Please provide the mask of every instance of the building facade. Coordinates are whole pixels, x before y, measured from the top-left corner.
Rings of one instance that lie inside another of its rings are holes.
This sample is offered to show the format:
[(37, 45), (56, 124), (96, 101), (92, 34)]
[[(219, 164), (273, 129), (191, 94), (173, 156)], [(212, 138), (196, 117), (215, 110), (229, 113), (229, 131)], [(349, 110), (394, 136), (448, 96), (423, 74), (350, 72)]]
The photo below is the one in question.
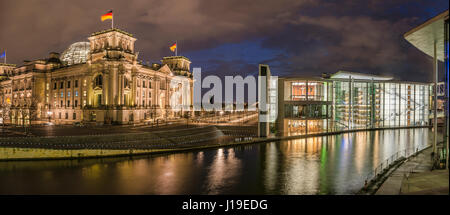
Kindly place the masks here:
[[(110, 29), (105, 31), (94, 33), (88, 38), (89, 42), (78, 42), (73, 44), (60, 55), (52, 52), (47, 59), (29, 61), (25, 61), (24, 65), (17, 67), (11, 64), (0, 64), (0, 116), (4, 122), (18, 125), (51, 122), (59, 124), (68, 124), (76, 122), (81, 122), (99, 124), (133, 124), (148, 121), (161, 121), (181, 117), (190, 110), (173, 109), (174, 105), (183, 105), (188, 108), (192, 103), (192, 76), (190, 72), (190, 60), (182, 56), (164, 57), (159, 64), (146, 65), (138, 61), (138, 54), (135, 50), (134, 44), (136, 40), (131, 34), (118, 29)], [(176, 91), (180, 96), (172, 97)]]
[(283, 136), (308, 134), (367, 128), (402, 127), (422, 126), (429, 125), (430, 106), (432, 99), (432, 85), (427, 83), (406, 82), (396, 81), (389, 77), (385, 77), (341, 71), (327, 77), (307, 78), (292, 77), (288, 78), (278, 78), (277, 89), (277, 96), (276, 119), (271, 125), (273, 133)]

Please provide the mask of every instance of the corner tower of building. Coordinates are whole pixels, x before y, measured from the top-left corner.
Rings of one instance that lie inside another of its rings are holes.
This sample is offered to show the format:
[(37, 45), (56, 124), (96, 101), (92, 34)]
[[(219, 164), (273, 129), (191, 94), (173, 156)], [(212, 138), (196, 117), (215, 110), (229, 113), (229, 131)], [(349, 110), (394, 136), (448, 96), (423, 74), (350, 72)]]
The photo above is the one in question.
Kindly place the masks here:
[(125, 60), (131, 62), (135, 62), (137, 59), (137, 54), (135, 53), (134, 44), (137, 39), (133, 37), (133, 35), (119, 29), (114, 28), (94, 33), (88, 38), (90, 42), (90, 56), (89, 61), (94, 62), (105, 59), (108, 60)]
[(173, 71), (174, 75), (180, 75), (184, 76), (191, 77), (190, 68), (191, 61), (187, 58), (183, 56), (172, 56), (168, 57), (164, 57), (161, 61), (163, 66), (164, 65), (167, 64), (172, 71)]
[(0, 76), (8, 76), (12, 74), (14, 69), (16, 68), (16, 65), (14, 64), (8, 64), (0, 63)]

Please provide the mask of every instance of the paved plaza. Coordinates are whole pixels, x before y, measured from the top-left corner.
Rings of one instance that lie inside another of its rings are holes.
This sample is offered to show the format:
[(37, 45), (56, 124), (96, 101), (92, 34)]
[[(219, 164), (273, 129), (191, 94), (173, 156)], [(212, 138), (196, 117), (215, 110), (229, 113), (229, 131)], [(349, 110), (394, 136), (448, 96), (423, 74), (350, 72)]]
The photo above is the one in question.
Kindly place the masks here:
[(432, 162), (431, 158), (432, 146), (420, 153), (416, 156), (409, 159), (393, 172), (377, 191), (375, 195), (442, 195), (449, 195), (449, 174), (448, 170), (432, 170)]

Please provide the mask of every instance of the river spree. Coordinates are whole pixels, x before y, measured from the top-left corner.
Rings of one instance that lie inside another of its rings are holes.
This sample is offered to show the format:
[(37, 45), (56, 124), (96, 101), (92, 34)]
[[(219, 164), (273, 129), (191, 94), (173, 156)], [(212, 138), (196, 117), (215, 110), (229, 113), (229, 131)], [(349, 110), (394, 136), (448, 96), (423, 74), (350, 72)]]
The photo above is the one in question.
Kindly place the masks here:
[(393, 154), (404, 149), (419, 150), (431, 144), (432, 136), (428, 128), (391, 130), (351, 133), (339, 135), (249, 145), (178, 153), (127, 158), (113, 158), (57, 161), (40, 161), (0, 162), (0, 194), (353, 194), (361, 188), (368, 173)]

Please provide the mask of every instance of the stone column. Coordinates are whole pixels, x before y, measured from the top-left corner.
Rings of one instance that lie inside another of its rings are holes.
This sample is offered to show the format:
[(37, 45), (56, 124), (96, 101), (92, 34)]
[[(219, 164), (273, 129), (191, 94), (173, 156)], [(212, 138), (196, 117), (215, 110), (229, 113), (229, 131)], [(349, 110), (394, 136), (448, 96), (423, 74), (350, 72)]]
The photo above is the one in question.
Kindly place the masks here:
[(123, 76), (122, 72), (119, 72), (118, 79), (118, 93), (117, 104), (119, 105), (123, 105), (123, 84), (124, 86), (123, 80)]
[(105, 73), (103, 77), (103, 81), (102, 85), (103, 83), (102, 90), (102, 103), (103, 105), (107, 105), (108, 98), (109, 86), (108, 81), (109, 83), (109, 74)]
[(117, 105), (118, 103), (118, 69), (115, 67), (113, 67), (110, 72), (110, 84), (111, 82), (110, 91), (110, 95), (109, 100), (110, 100), (109, 104), (112, 105)]
[(91, 105), (90, 106), (94, 105), (94, 97), (92, 80), (94, 78), (90, 75), (91, 76), (86, 76), (86, 80), (87, 84), (86, 88), (87, 94), (86, 101), (87, 99), (87, 105)]
[(131, 94), (129, 95), (130, 99), (131, 106), (137, 105), (136, 104), (136, 100), (135, 102), (136, 94), (137, 87), (136, 80), (137, 82), (136, 77), (135, 75), (132, 75), (131, 82), (132, 80), (131, 87)]
[(160, 104), (160, 80), (158, 76), (155, 80), (155, 104), (158, 108)]

